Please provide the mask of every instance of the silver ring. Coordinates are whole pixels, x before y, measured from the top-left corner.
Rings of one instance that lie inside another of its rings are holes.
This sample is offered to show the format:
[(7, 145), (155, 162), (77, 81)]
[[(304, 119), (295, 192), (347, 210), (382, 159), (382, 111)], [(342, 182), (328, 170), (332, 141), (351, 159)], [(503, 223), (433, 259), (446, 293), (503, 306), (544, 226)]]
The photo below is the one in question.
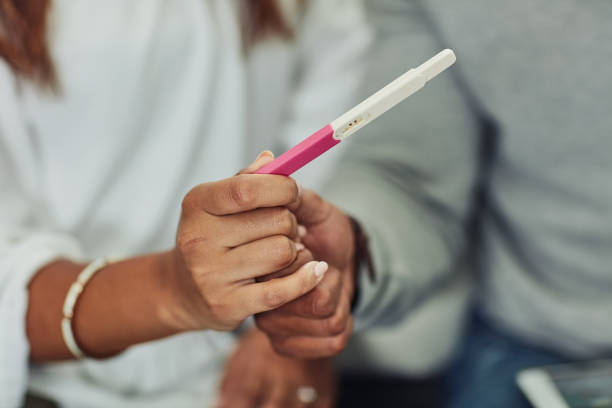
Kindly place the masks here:
[(311, 404), (315, 402), (318, 398), (318, 392), (314, 387), (310, 386), (299, 386), (296, 391), (296, 396), (298, 400), (302, 403), (307, 404)]

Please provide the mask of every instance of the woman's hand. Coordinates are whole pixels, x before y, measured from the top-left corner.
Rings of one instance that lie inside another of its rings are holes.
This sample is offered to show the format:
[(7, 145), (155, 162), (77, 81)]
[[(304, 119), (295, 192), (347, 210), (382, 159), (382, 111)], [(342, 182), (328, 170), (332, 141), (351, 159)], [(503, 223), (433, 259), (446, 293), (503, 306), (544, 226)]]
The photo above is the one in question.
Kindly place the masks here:
[[(246, 316), (277, 307), (308, 292), (320, 282), (328, 266), (324, 263), (313, 262), (312, 254), (297, 242), (299, 233), (295, 217), (285, 208), (299, 197), (298, 187), (292, 179), (286, 177), (242, 174), (235, 177), (195, 187), (183, 200), (183, 210), (178, 229), (176, 248), (169, 251), (141, 256), (109, 264), (93, 276), (80, 295), (73, 311), (72, 326), (77, 345), (89, 356), (103, 358), (115, 355), (132, 345), (165, 337), (184, 331), (209, 328), (223, 330), (234, 329)], [(54, 361), (73, 358), (62, 337), (63, 306), (67, 291), (86, 265), (61, 259), (43, 266), (30, 282), (26, 326), (32, 360), (38, 362)], [(259, 283), (254, 278), (283, 269), (284, 277)], [(263, 155), (243, 172), (251, 172), (272, 159), (271, 155)]]
[(332, 359), (308, 360), (302, 360), (283, 357), (276, 354), (273, 350), (266, 336), (258, 330), (254, 329), (244, 335), (233, 355), (228, 362), (221, 385), (220, 397), (216, 407), (247, 408), (253, 407), (276, 408), (308, 407), (329, 408), (334, 405), (337, 385)]
[[(299, 242), (298, 225), (294, 214), (286, 208), (299, 199), (300, 189), (294, 180), (285, 176), (269, 175), (239, 174), (230, 178), (197, 186), (186, 195), (182, 203), (182, 213), (178, 228), (175, 250), (171, 252), (171, 267), (175, 272), (180, 288), (176, 293), (182, 307), (169, 313), (168, 320), (180, 325), (180, 330), (201, 329), (230, 330), (235, 328), (247, 317), (253, 314), (274, 309), (310, 291), (319, 283), (327, 269), (327, 264), (312, 261), (312, 255)], [(287, 268), (287, 276), (263, 282), (255, 282), (256, 278)], [(271, 160), (271, 154), (262, 154), (244, 173), (253, 171)]]

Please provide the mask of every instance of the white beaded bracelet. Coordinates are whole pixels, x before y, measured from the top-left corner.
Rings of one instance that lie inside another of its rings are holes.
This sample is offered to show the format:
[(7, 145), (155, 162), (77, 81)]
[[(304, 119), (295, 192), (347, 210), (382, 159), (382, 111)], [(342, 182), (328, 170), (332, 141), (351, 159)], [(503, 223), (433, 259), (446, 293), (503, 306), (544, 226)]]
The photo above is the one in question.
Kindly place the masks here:
[(77, 343), (72, 328), (72, 318), (74, 314), (74, 308), (79, 296), (83, 290), (86, 284), (94, 274), (107, 265), (109, 262), (107, 258), (100, 258), (95, 260), (85, 267), (78, 276), (76, 280), (69, 289), (66, 296), (63, 307), (63, 317), (61, 325), (62, 336), (67, 347), (76, 359), (84, 358), (85, 354), (80, 348)]

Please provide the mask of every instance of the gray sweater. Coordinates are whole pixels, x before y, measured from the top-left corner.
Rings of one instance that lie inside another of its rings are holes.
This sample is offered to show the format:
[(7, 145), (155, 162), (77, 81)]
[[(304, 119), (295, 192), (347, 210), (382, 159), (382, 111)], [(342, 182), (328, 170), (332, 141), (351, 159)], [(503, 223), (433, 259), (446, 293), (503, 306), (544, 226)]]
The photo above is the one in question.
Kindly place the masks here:
[[(477, 301), (480, 309), (494, 324), (525, 341), (577, 357), (598, 356), (612, 351), (612, 0), (517, 0), (513, 1), (399, 0), (369, 0), (370, 16), (380, 31), (364, 96), (446, 46), (455, 49), (459, 63), (420, 92), (355, 136), (325, 194), (362, 222), (369, 234), (380, 279), (375, 285), (362, 277), (357, 316), (362, 325), (395, 323), (454, 273), (470, 247), (478, 275)], [(481, 227), (469, 229), (471, 218)]]

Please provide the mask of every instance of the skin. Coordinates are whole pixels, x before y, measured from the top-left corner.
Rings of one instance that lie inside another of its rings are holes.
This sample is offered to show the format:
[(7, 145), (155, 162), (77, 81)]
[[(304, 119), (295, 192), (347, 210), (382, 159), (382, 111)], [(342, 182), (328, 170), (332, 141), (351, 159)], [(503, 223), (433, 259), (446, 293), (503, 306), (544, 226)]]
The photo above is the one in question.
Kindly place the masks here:
[[(197, 186), (186, 195), (182, 202), (182, 214), (177, 230), (176, 247), (168, 251), (130, 259), (103, 268), (88, 282), (75, 307), (73, 321), (73, 330), (79, 346), (89, 355), (102, 358), (112, 356), (135, 344), (190, 330), (233, 330), (248, 316), (277, 308), (311, 291), (325, 275), (328, 265), (314, 262), (311, 253), (298, 243), (298, 225), (295, 215), (286, 208), (292, 205), (299, 206), (300, 188), (290, 177), (249, 174), (273, 159), (271, 154), (263, 153), (253, 164), (234, 177)], [(42, 268), (28, 285), (29, 299), (26, 326), (32, 361), (37, 362), (71, 359), (61, 335), (62, 305), (68, 289), (85, 265), (64, 260), (58, 260)], [(279, 278), (259, 282), (255, 279), (279, 271), (283, 271)]]
[[(328, 407), (333, 405), (336, 388), (331, 356), (338, 354), (345, 348), (352, 330), (352, 320), (350, 309), (354, 291), (354, 233), (348, 217), (338, 209), (311, 191), (305, 190), (298, 201), (290, 206), (303, 228), (300, 228), (302, 241), (311, 252), (329, 263), (329, 270), (319, 285), (307, 294), (277, 309), (256, 315), (258, 330), (243, 337), (227, 365), (221, 387), (218, 407), (298, 407), (303, 406), (296, 398), (296, 388), (301, 385), (313, 386), (320, 396), (314, 407)], [(288, 271), (281, 271), (259, 279), (263, 281), (284, 275)], [(271, 353), (272, 348), (278, 353)]]
[(308, 229), (302, 241), (315, 257), (327, 261), (330, 269), (322, 281), (313, 291), (277, 309), (256, 315), (257, 327), (268, 335), (275, 350), (283, 355), (301, 358), (318, 358), (336, 355), (345, 348), (352, 331), (353, 321), (350, 311), (355, 285), (354, 256), (355, 258), (354, 235), (349, 218), (340, 210), (311, 191), (305, 190), (300, 200), (290, 206), (300, 224)]
[[(220, 395), (215, 408), (248, 408), (252, 407), (275, 408), (333, 408), (336, 397), (337, 381), (332, 360), (328, 358), (307, 360), (288, 358), (278, 355), (274, 350), (265, 334), (258, 330), (251, 330), (244, 335), (233, 354), (228, 361), (220, 388)], [(317, 399), (314, 403), (306, 405), (300, 402), (296, 395), (296, 391), (301, 386), (311, 386), (317, 390)]]

